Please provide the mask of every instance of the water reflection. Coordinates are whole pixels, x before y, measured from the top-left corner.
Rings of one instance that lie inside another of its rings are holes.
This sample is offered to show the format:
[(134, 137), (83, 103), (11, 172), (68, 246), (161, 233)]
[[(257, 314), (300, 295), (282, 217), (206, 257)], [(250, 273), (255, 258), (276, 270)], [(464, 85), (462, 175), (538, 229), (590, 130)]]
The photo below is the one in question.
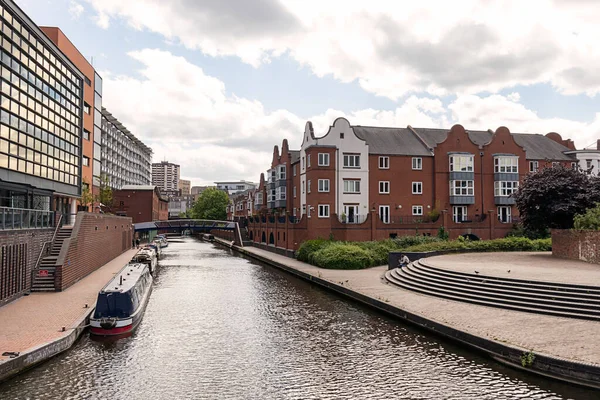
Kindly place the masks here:
[(597, 399), (597, 393), (523, 374), (499, 365), (330, 294), (284, 273), (237, 256), (212, 244), (187, 239), (172, 243), (165, 251), (144, 319), (132, 337), (114, 342), (95, 342), (85, 337), (70, 351), (0, 386), (0, 399), (114, 398), (119, 399), (383, 399), (395, 398), (418, 399), (555, 399), (570, 398)]

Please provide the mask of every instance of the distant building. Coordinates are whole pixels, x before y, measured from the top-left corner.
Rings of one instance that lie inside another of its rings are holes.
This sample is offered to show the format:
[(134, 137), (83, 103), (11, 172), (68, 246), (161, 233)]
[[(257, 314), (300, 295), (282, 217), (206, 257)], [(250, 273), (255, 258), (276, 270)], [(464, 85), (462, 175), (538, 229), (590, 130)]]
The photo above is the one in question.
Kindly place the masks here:
[(257, 186), (257, 184), (247, 181), (240, 180), (242, 181), (231, 181), (215, 182), (217, 189), (227, 191), (229, 195), (233, 194), (251, 189), (255, 189)]
[(209, 188), (217, 188), (214, 186), (192, 186), (191, 189), (190, 194), (194, 195), (198, 195), (202, 194), (203, 191)]
[(156, 186), (148, 185), (127, 185), (118, 190), (113, 190), (113, 205), (112, 210), (117, 215), (131, 217), (134, 223), (155, 221), (168, 219), (168, 200), (162, 196), (161, 192)]
[(186, 180), (180, 179), (179, 182), (179, 189), (181, 189), (182, 196), (183, 195), (189, 195), (191, 190), (191, 182), (190, 180)]
[(167, 162), (169, 161), (163, 161), (161, 162), (152, 164), (152, 185), (157, 186), (162, 192), (174, 191), (179, 190), (180, 172), (180, 165)]
[(191, 210), (195, 201), (195, 195), (191, 195), (187, 195), (172, 197), (169, 200), (169, 218), (178, 217), (181, 213), (185, 213), (190, 210)]

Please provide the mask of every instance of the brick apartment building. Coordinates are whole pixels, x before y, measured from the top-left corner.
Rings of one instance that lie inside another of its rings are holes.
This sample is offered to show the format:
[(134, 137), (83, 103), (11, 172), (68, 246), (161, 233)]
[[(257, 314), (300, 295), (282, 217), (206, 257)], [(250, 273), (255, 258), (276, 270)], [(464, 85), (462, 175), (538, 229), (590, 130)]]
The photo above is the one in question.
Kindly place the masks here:
[(168, 199), (162, 196), (161, 192), (157, 186), (147, 185), (125, 185), (119, 190), (113, 191), (113, 212), (117, 215), (122, 216), (131, 217), (134, 224), (144, 222), (168, 220)]
[(553, 132), (546, 135), (511, 133), (506, 127), (485, 131), (468, 131), (458, 124), (449, 129), (367, 127), (353, 126), (345, 118), (337, 118), (324, 136), (315, 136), (311, 123), (307, 122), (300, 151), (289, 150), (287, 140), (283, 140), (281, 152), (275, 145), (271, 166), (251, 197), (249, 192), (234, 198), (228, 210), (229, 219), (249, 216), (248, 233), (254, 242), (295, 250), (304, 239), (332, 236), (341, 240), (372, 240), (416, 233), (434, 235), (442, 225), (453, 237), (468, 234), (484, 239), (504, 237), (518, 220), (518, 211), (511, 196), (528, 173), (556, 165), (590, 167), (597, 173), (600, 146), (594, 149), (576, 150), (573, 142)]

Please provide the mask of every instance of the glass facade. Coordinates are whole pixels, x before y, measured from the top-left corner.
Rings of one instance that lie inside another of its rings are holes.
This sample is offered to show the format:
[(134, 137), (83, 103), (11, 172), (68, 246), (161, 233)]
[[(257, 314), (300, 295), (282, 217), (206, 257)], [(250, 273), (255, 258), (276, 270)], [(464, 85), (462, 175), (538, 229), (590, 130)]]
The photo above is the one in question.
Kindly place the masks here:
[[(81, 174), (82, 90), (82, 80), (68, 64), (62, 53), (55, 52), (34, 26), (23, 25), (23, 18), (11, 7), (0, 0), (0, 77), (1, 81), (0, 106), (0, 169), (13, 171), (61, 184), (62, 191), (78, 194)], [(42, 183), (36, 187), (57, 188), (56, 185)], [(64, 185), (72, 186), (68, 191)]]
[(101, 152), (94, 149), (94, 158), (97, 154), (101, 154), (101, 173), (107, 175), (110, 186), (115, 189), (119, 189), (126, 185), (151, 185), (151, 172), (152, 150), (138, 139), (130, 132), (109, 112), (103, 108), (102, 113), (101, 146)]
[(95, 99), (94, 104), (94, 131), (93, 160), (92, 170), (93, 176), (93, 182), (95, 186), (100, 186), (100, 181), (99, 179), (102, 172), (101, 164), (102, 160), (101, 148), (102, 142), (102, 135), (101, 131), (102, 125), (102, 88), (103, 82), (101, 77), (95, 72), (94, 75), (94, 95)]

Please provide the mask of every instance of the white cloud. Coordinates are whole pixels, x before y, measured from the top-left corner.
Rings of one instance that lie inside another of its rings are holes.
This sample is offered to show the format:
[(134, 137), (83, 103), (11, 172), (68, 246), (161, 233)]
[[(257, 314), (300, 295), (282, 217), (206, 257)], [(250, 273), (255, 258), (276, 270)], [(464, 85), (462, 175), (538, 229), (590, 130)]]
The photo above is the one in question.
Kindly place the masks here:
[[(236, 179), (256, 180), (270, 165), (274, 145), (281, 146), (282, 139), (287, 138), (292, 149), (299, 148), (306, 120), (286, 110), (266, 111), (259, 101), (227, 95), (224, 83), (216, 78), (206, 75), (201, 68), (168, 52), (154, 49), (145, 49), (128, 54), (142, 65), (138, 77), (114, 75), (107, 71), (100, 72), (104, 79), (104, 106), (138, 137), (153, 148), (155, 160), (165, 159), (182, 164), (182, 174), (192, 180), (194, 184), (206, 184), (215, 180)], [(600, 133), (600, 114), (590, 124), (556, 118), (550, 119), (541, 118), (518, 102), (518, 95), (512, 94), (507, 96), (494, 95), (483, 97), (472, 95), (461, 95), (446, 108), (439, 99), (412, 96), (393, 110), (362, 109), (347, 113), (332, 108), (310, 118), (318, 136), (324, 134), (336, 117), (345, 116), (355, 125), (404, 127), (408, 125), (419, 127), (450, 127), (455, 123), (461, 123), (468, 129), (495, 129), (502, 124), (514, 132), (546, 133), (555, 130), (567, 138), (573, 138), (580, 147), (593, 142)]]
[(77, 2), (73, 0), (69, 1), (69, 6), (68, 11), (71, 16), (73, 19), (77, 19), (81, 16), (84, 11), (84, 7), (80, 4)]
[(433, 94), (495, 92), (507, 87), (549, 82), (564, 94), (585, 93), (593, 96), (600, 91), (600, 75), (596, 67), (600, 61), (600, 47), (596, 46), (600, 33), (600, 8), (595, 1), (537, 0), (478, 0), (417, 2), (378, 0), (327, 0), (265, 0), (261, 1), (183, 0), (86, 0), (96, 9), (98, 25), (107, 27), (111, 18), (124, 18), (134, 29), (145, 29), (162, 34), (171, 42), (179, 42), (188, 48), (197, 49), (212, 56), (237, 56), (245, 62), (257, 66), (285, 53), (307, 66), (318, 76), (331, 75), (343, 82), (358, 81), (365, 90), (395, 99), (409, 92), (426, 92)]

